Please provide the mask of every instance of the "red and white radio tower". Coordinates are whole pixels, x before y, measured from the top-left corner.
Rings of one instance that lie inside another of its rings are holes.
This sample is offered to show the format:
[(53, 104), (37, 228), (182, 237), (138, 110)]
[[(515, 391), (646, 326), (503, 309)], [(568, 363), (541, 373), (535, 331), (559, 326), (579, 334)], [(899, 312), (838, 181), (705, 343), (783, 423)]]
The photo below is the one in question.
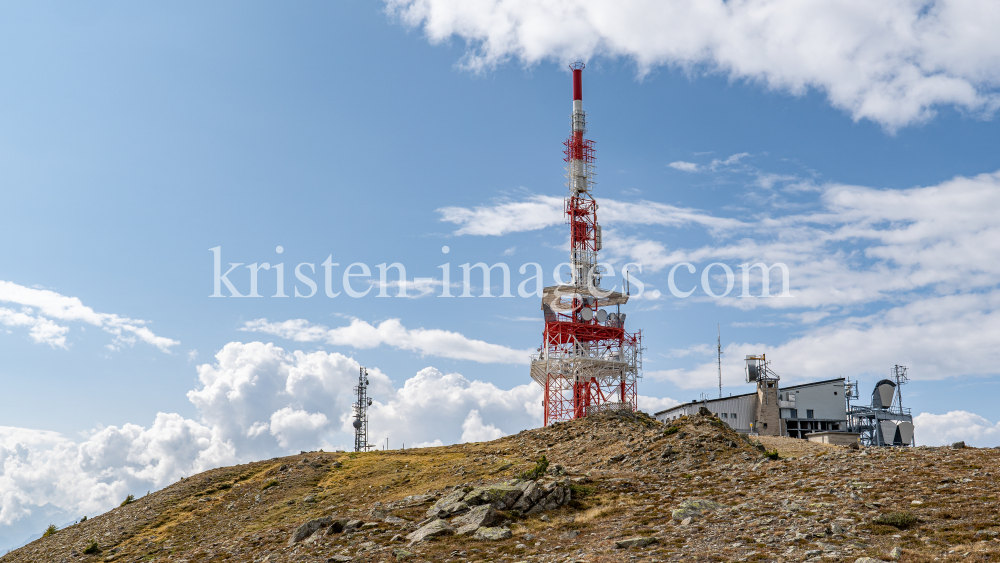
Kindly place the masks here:
[(570, 226), (572, 280), (570, 284), (547, 287), (543, 291), (542, 305), (545, 321), (542, 345), (531, 363), (531, 376), (544, 390), (544, 424), (574, 419), (609, 410), (635, 411), (637, 407), (637, 381), (641, 376), (641, 331), (629, 334), (625, 329), (625, 315), (619, 310), (628, 300), (629, 294), (601, 289), (601, 278), (605, 270), (599, 265), (597, 255), (602, 246), (601, 229), (596, 216), (598, 205), (591, 195), (595, 173), (594, 142), (586, 138), (586, 115), (582, 108), (582, 62), (571, 66), (573, 77), (573, 106), (571, 135), (565, 143), (565, 158), (569, 191), (565, 204), (565, 213)]

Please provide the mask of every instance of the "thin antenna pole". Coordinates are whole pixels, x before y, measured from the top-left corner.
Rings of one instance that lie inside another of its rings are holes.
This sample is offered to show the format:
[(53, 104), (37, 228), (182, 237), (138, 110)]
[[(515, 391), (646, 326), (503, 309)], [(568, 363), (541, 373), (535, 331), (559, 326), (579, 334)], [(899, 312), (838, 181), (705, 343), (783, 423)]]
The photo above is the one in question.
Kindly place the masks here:
[(717, 324), (718, 334), (717, 346), (718, 354), (718, 363), (719, 397), (721, 400), (722, 396), (722, 385), (721, 362), (721, 324)]

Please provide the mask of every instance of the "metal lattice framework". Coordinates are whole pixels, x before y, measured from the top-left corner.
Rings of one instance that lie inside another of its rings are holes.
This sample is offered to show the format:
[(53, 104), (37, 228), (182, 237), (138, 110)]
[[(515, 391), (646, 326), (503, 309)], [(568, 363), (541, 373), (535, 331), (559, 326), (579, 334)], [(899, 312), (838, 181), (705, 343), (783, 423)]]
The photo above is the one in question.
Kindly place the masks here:
[[(872, 394), (871, 406), (849, 404), (852, 399), (857, 400), (859, 395), (857, 383), (850, 383), (847, 398), (848, 432), (859, 432), (859, 441), (866, 446), (915, 446), (911, 409), (902, 407), (901, 387), (909, 381), (906, 366), (895, 365), (891, 372), (890, 378), (879, 382)], [(893, 387), (891, 404), (887, 407), (882, 401), (877, 392), (883, 383)], [(898, 429), (899, 425), (908, 425), (905, 439)]]
[(367, 451), (373, 446), (368, 443), (368, 425), (367, 408), (371, 405), (372, 401), (367, 395), (367, 388), (369, 383), (367, 369), (364, 367), (359, 367), (359, 380), (358, 384), (353, 390), (357, 397), (357, 401), (352, 406), (355, 419), (353, 423), (355, 430), (355, 452)]
[[(545, 319), (543, 342), (538, 354), (532, 358), (531, 376), (544, 390), (544, 424), (574, 419), (609, 410), (635, 411), (637, 407), (637, 382), (641, 377), (641, 332), (629, 333), (624, 329), (625, 317), (619, 307), (628, 301), (628, 294), (601, 289), (600, 285), (603, 271), (598, 262), (598, 251), (602, 248), (601, 228), (597, 221), (598, 204), (591, 195), (595, 173), (594, 142), (586, 138), (586, 115), (582, 108), (582, 62), (571, 65), (574, 81), (574, 107), (570, 137), (564, 143), (568, 194), (564, 209), (570, 228), (571, 241), (570, 260), (572, 279), (570, 284), (544, 288), (542, 303)], [(614, 306), (614, 313), (601, 308)]]

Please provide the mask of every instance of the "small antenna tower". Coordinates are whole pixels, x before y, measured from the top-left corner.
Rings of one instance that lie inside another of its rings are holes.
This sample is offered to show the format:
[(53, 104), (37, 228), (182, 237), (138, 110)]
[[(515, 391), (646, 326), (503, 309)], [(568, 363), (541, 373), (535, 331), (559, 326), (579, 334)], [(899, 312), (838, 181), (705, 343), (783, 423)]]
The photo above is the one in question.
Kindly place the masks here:
[(859, 398), (858, 387), (858, 382), (851, 382), (848, 376), (845, 386), (845, 396), (847, 411), (851, 411), (851, 400), (856, 400)]
[(908, 368), (905, 366), (895, 365), (892, 372), (892, 377), (896, 384), (897, 407), (901, 413), (902, 412), (901, 397), (901, 386), (908, 382), (908, 378), (907, 374)]
[(719, 389), (719, 398), (722, 399), (722, 385), (721, 362), (721, 325), (717, 323), (718, 335), (717, 345), (718, 357), (718, 367)]
[(367, 395), (367, 388), (369, 384), (367, 369), (364, 367), (359, 367), (359, 380), (358, 385), (353, 388), (357, 396), (357, 402), (352, 405), (355, 419), (353, 423), (355, 430), (355, 452), (367, 451), (371, 447), (368, 443), (368, 425), (367, 408), (372, 404), (372, 400)]

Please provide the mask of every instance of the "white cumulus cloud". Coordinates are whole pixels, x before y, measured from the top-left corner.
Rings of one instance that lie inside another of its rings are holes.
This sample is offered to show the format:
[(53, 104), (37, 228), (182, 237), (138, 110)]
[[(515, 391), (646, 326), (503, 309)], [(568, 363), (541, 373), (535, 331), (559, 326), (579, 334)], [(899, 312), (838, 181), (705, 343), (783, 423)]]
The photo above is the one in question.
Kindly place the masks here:
[[(187, 394), (199, 413), (197, 421), (172, 413), (159, 413), (148, 427), (135, 424), (97, 428), (77, 441), (55, 432), (0, 426), (0, 540), (15, 542), (25, 538), (13, 535), (19, 522), (29, 522), (62, 508), (75, 515), (93, 515), (117, 505), (127, 495), (158, 489), (183, 477), (215, 467), (319, 448), (331, 450), (353, 442), (352, 407), (360, 366), (355, 360), (337, 353), (290, 351), (263, 342), (231, 342), (216, 354), (214, 363), (197, 366), (198, 386)], [(541, 425), (541, 390), (533, 383), (505, 389), (455, 373), (443, 373), (432, 367), (425, 368), (396, 388), (385, 374), (371, 366), (368, 371), (370, 406), (369, 442), (380, 445), (388, 438), (391, 448), (431, 446), (475, 440), (487, 440)]]
[[(491, 383), (471, 380), (458, 373), (447, 374), (428, 366), (409, 379), (389, 400), (376, 400), (370, 410), (371, 415), (370, 432), (376, 440), (390, 439), (390, 446), (395, 443), (425, 442), (429, 439), (441, 439), (448, 443), (473, 440), (475, 436), (500, 435), (514, 433), (525, 428), (540, 426), (542, 421), (541, 388), (532, 382), (504, 390)], [(349, 417), (342, 418), (345, 431), (350, 423)]]
[(964, 440), (968, 445), (979, 447), (993, 447), (1000, 446), (1000, 423), (993, 423), (978, 415), (965, 411), (952, 411), (945, 414), (922, 413), (914, 417), (914, 435), (918, 445), (940, 446)]
[[(523, 201), (511, 201), (499, 202), (470, 209), (466, 208), (450, 207), (439, 209), (442, 221), (458, 225), (455, 235), (501, 236), (510, 233), (530, 231), (564, 224), (563, 199), (545, 196), (532, 196)], [(653, 201), (623, 202), (602, 197), (599, 201), (598, 218), (601, 225), (614, 225), (619, 224), (672, 226), (699, 225), (713, 232), (731, 231), (737, 228), (749, 226), (739, 220), (714, 216), (695, 209), (678, 207)]]
[(474, 409), (470, 411), (461, 427), (462, 431), (461, 442), (475, 442), (488, 441), (500, 438), (506, 435), (503, 431), (497, 428), (492, 424), (484, 424), (483, 420), (478, 411)]
[(931, 118), (938, 106), (951, 106), (977, 114), (989, 114), (998, 107), (997, 87), (1000, 82), (1000, 47), (994, 32), (1000, 25), (1000, 6), (996, 2), (963, 0), (913, 1), (820, 0), (806, 3), (794, 0), (649, 0), (623, 3), (610, 0), (486, 0), (462, 2), (451, 0), (386, 0), (387, 10), (407, 25), (422, 28), (432, 44), (459, 38), (469, 46), (463, 65), (477, 72), (514, 59), (528, 66), (547, 60), (567, 62), (605, 56), (633, 59), (642, 75), (659, 66), (684, 69), (691, 74), (715, 73), (763, 85), (772, 90), (802, 95), (813, 89), (822, 92), (833, 106), (849, 113), (855, 120), (869, 119), (891, 130)]
[(667, 397), (663, 397), (661, 398), (638, 395), (637, 399), (638, 405), (638, 409), (651, 415), (655, 413), (672, 407), (681, 403), (674, 399)]
[(524, 201), (504, 201), (491, 205), (478, 207), (471, 209), (451, 206), (438, 209), (442, 221), (460, 225), (455, 235), (492, 235), (496, 236), (516, 232), (522, 232), (542, 229), (552, 225), (559, 224), (563, 221), (563, 199), (558, 197), (536, 195)]
[(108, 313), (100, 313), (84, 305), (79, 298), (65, 296), (50, 290), (30, 288), (0, 279), (0, 303), (12, 303), (20, 306), (20, 311), (0, 306), (0, 325), (11, 327), (28, 327), (31, 340), (58, 348), (67, 348), (66, 336), (70, 328), (57, 322), (80, 322), (99, 327), (115, 336), (110, 348), (116, 349), (124, 344), (131, 345), (139, 339), (167, 353), (180, 342), (156, 335), (145, 326), (148, 322)]
[(682, 161), (669, 162), (669, 166), (674, 169), (686, 172), (697, 172), (699, 169), (699, 165), (695, 163)]
[(303, 318), (279, 322), (271, 322), (266, 319), (258, 319), (248, 322), (239, 330), (268, 334), (299, 342), (323, 342), (334, 345), (365, 349), (386, 345), (416, 352), (425, 355), (487, 363), (527, 364), (534, 350), (519, 350), (470, 338), (456, 332), (437, 329), (408, 329), (397, 319), (390, 319), (375, 325), (355, 318), (345, 327), (332, 328), (311, 323)]
[(285, 407), (271, 414), (269, 427), (271, 433), (277, 440), (279, 446), (285, 449), (299, 445), (306, 447), (313, 445), (317, 434), (328, 425), (329, 421), (324, 413), (310, 413), (303, 410), (297, 410), (290, 407)]

